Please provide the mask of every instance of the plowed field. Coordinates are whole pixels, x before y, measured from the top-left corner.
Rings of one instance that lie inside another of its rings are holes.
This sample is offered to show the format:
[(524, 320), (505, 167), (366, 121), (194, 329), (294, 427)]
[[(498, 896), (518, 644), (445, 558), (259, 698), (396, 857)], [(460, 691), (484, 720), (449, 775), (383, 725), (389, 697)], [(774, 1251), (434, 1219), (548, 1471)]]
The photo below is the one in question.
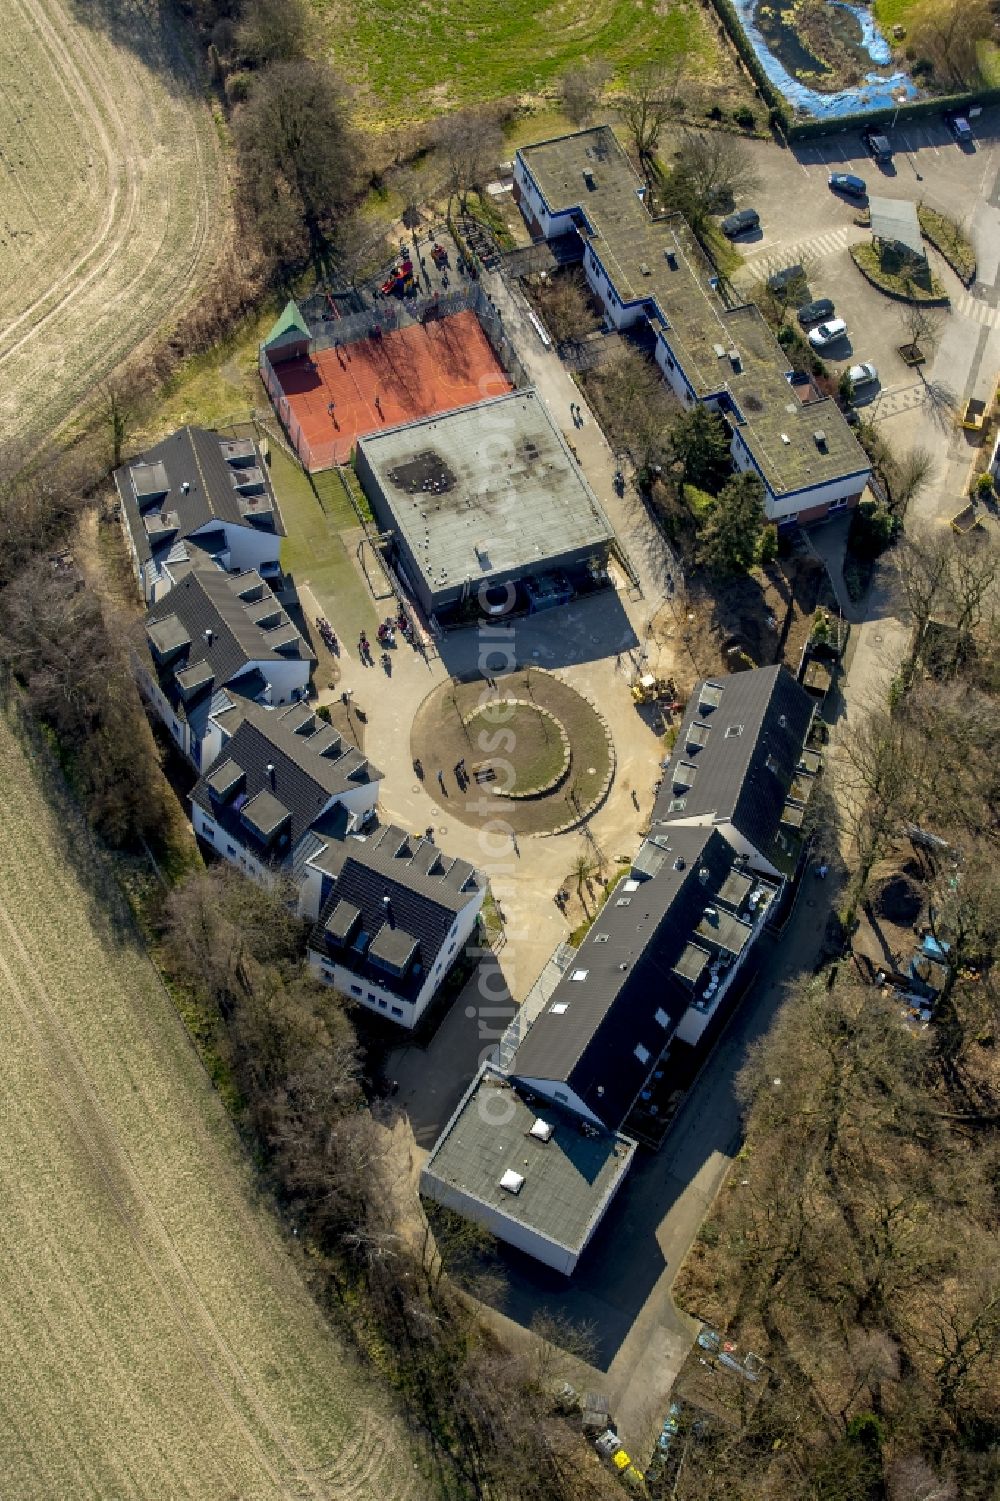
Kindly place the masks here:
[(0, 715), (0, 1298), (0, 1494), (18, 1501), (180, 1501), (272, 1501), (423, 1501), (425, 1494), (401, 1421), (321, 1319), (267, 1209), (259, 1203), (238, 1139), (71, 808), (45, 789), (6, 719)]
[(96, 381), (181, 307), (217, 256), (228, 215), (220, 148), (210, 109), (194, 80), (168, 7), (153, 0), (4, 0), (0, 30), (0, 433), (34, 445), (66, 417)]

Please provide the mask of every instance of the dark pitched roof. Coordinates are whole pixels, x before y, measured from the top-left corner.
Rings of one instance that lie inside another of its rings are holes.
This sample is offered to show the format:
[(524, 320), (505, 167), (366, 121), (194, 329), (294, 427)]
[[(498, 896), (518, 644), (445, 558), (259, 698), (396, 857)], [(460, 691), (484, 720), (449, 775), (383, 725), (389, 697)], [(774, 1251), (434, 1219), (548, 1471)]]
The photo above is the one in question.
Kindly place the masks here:
[(783, 665), (702, 680), (692, 693), (654, 808), (653, 821), (670, 824), (677, 819), (711, 815), (717, 821), (729, 821), (761, 854), (780, 867), (788, 863), (778, 837), (788, 793), (798, 772), (815, 705), (814, 701)]
[(389, 824), (366, 838), (348, 838), (337, 846), (331, 845), (315, 862), (335, 878), (310, 939), (310, 947), (338, 961), (362, 979), (368, 979), (409, 1001), (415, 998), (439, 958), (456, 916), (484, 885), (482, 877), (468, 862), (446, 855), (432, 843)]
[(256, 447), (250, 440), (226, 440), (213, 431), (187, 426), (115, 471), (115, 480), (140, 560), (162, 559), (176, 543), (216, 521), (284, 534), (270, 479)]
[[(629, 878), (618, 883), (539, 1016), (528, 1029), (508, 1071), (517, 1078), (565, 1081), (599, 1118), (613, 1130), (620, 1125), (683, 1014), (750, 938), (753, 880), (742, 887), (730, 885), (740, 857), (716, 830), (706, 827), (674, 827), (651, 836), (642, 846)], [(636, 1055), (637, 1044), (646, 1051), (645, 1061)], [(701, 952), (693, 965), (692, 945)], [(738, 904), (727, 906), (726, 891)]]
[(277, 865), (291, 865), (300, 841), (317, 824), (331, 800), (358, 785), (380, 780), (383, 774), (304, 704), (294, 704), (277, 710), (246, 701), (239, 706), (239, 724), (232, 710), (224, 716), (231, 734), (214, 766), (201, 776), (190, 796), (228, 835), (259, 858)]
[[(316, 661), (268, 586), (253, 572), (234, 577), (214, 568), (190, 572), (165, 596), (146, 612), (146, 634), (161, 687), (179, 713), (190, 721), (202, 699), (224, 686), (240, 680), (240, 692), (248, 691), (251, 662)], [(251, 696), (256, 696), (264, 685), (262, 678)]]

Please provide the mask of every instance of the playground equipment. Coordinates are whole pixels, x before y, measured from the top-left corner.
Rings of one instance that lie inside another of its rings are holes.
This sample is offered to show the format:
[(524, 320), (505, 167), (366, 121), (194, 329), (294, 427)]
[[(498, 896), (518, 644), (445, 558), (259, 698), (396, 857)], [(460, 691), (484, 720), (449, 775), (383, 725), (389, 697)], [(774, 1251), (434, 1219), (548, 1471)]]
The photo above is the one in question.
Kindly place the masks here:
[(653, 703), (665, 699), (675, 700), (677, 696), (673, 678), (664, 678), (647, 673), (637, 678), (631, 689), (633, 700), (638, 705)]
[(414, 285), (414, 274), (412, 258), (406, 257), (399, 264), (392, 267), (388, 276), (381, 286), (380, 290), (383, 295), (391, 295), (404, 296)]

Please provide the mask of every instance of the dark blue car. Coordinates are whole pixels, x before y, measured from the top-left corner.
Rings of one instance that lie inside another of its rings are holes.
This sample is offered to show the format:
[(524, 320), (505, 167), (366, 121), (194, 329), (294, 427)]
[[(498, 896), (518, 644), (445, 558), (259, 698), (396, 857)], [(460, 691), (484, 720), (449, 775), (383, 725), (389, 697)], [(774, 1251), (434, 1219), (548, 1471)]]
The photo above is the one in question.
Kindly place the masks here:
[(866, 198), (867, 194), (866, 182), (857, 175), (846, 173), (832, 173), (829, 177), (829, 185), (832, 190), (860, 199)]

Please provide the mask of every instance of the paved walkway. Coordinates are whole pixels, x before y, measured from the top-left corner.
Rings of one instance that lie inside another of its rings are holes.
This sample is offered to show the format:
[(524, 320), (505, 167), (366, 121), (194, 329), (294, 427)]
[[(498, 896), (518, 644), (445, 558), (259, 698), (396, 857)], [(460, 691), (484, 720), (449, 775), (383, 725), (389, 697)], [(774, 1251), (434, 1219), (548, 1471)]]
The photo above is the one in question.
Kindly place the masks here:
[[(493, 272), (483, 282), (514, 338), (527, 353), (524, 364), (556, 422), (573, 445), (586, 476), (604, 506), (641, 580), (642, 596), (626, 586), (566, 607), (512, 622), (508, 645), (518, 665), (535, 664), (554, 671), (600, 706), (614, 733), (618, 769), (607, 801), (589, 823), (590, 834), (609, 863), (636, 850), (651, 805), (660, 756), (660, 741), (632, 704), (629, 682), (647, 639), (647, 626), (666, 598), (666, 577), (674, 571), (668, 552), (638, 495), (617, 496), (614, 490), (615, 459), (599, 427), (556, 354), (541, 347), (522, 297)], [(437, 645), (441, 655), (422, 657), (398, 637), (389, 677), (382, 670), (375, 642), (376, 667), (362, 667), (356, 641), (341, 641), (336, 694), (348, 689), (366, 718), (366, 741), (372, 758), (384, 773), (380, 803), (382, 815), (415, 832), (433, 827), (442, 849), (473, 861), (489, 878), (508, 925), (501, 966), (513, 997), (521, 1000), (568, 927), (552, 899), (585, 845), (582, 833), (519, 839), (519, 855), (502, 831), (466, 826), (431, 798), (413, 770), (410, 731), (416, 710), (430, 691), (449, 676), (465, 676), (489, 670), (479, 654), (496, 641), (473, 629), (447, 634)], [(315, 591), (317, 605), (338, 631), (337, 602)], [(579, 402), (585, 415), (582, 428), (573, 428), (570, 403)], [(450, 797), (462, 796), (448, 768), (443, 768)], [(437, 765), (425, 766), (427, 780), (436, 779)], [(390, 613), (388, 603), (375, 606), (382, 615)]]

